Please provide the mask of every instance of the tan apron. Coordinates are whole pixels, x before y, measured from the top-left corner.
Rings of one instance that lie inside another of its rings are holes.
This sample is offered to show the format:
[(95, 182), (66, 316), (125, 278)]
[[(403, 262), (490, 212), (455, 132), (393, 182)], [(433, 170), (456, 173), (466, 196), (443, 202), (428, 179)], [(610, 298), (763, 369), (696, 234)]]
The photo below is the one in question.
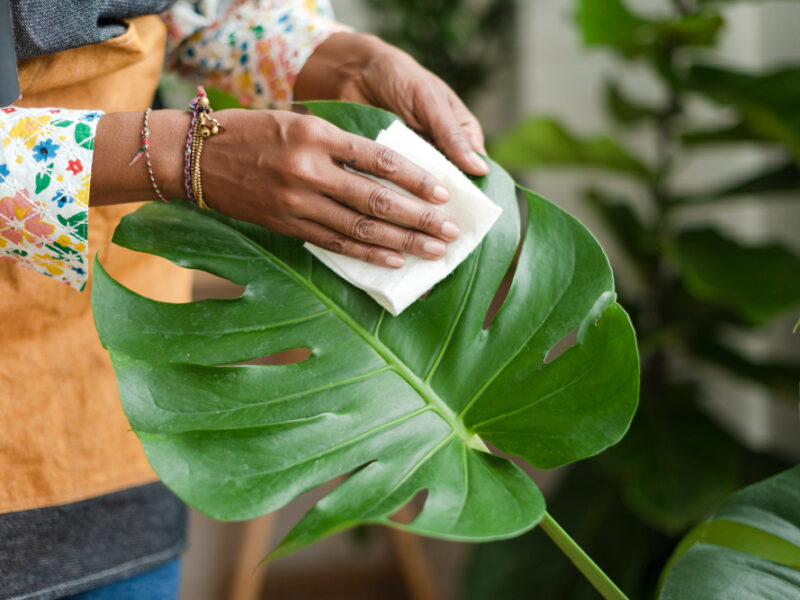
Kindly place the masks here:
[[(0, 513), (68, 503), (156, 480), (136, 436), (132, 433), (120, 406), (115, 377), (107, 354), (97, 338), (90, 307), (90, 286), (80, 293), (57, 281), (13, 264), (0, 262)], [(152, 15), (131, 20), (126, 34), (99, 44), (19, 61), (19, 75), (22, 97), (17, 106), (98, 109), (108, 112), (143, 111), (151, 102), (162, 67), (166, 30), (159, 17)], [(100, 259), (111, 275), (138, 292), (163, 301), (184, 302), (190, 299), (191, 273), (163, 260), (108, 245), (119, 218), (139, 207), (138, 203), (90, 209), (88, 241), (90, 256), (98, 250)]]

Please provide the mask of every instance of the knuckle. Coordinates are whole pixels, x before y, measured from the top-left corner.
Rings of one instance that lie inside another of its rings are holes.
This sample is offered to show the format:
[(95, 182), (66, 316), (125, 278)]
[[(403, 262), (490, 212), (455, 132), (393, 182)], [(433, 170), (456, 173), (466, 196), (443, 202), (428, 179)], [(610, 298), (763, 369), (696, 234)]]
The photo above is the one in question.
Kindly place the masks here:
[(375, 216), (384, 216), (388, 214), (390, 210), (392, 202), (391, 197), (391, 193), (388, 188), (381, 186), (376, 186), (371, 191), (368, 198), (368, 211)]
[(298, 214), (303, 206), (302, 200), (298, 195), (289, 193), (291, 194), (286, 194), (283, 198), (284, 211), (288, 214)]
[(398, 162), (396, 154), (391, 149), (384, 147), (380, 147), (374, 155), (374, 169), (378, 175), (386, 175), (394, 173), (397, 169), (397, 164)]
[(359, 216), (354, 219), (351, 228), (351, 236), (357, 239), (366, 240), (374, 239), (377, 223), (372, 219), (365, 216)]
[(445, 140), (447, 144), (452, 145), (467, 145), (466, 135), (460, 127), (454, 127), (449, 129), (445, 136)]
[(414, 246), (415, 241), (416, 237), (413, 231), (409, 230), (405, 230), (402, 236), (401, 245), (401, 249), (406, 252), (410, 252)]
[(377, 249), (373, 246), (369, 246), (365, 249), (363, 258), (366, 262), (371, 263), (378, 263), (377, 256)]
[(303, 116), (295, 120), (293, 124), (293, 132), (302, 140), (309, 142), (314, 142), (318, 141), (325, 136), (326, 127), (327, 123), (323, 120), (317, 117), (308, 115), (310, 116)]
[(342, 236), (334, 236), (326, 241), (323, 247), (328, 250), (336, 253), (343, 254), (347, 247), (347, 243), (346, 239)]
[(292, 175), (297, 179), (309, 182), (315, 182), (318, 178), (318, 166), (312, 158), (305, 153), (300, 152), (295, 154), (291, 159), (289, 169)]
[(426, 172), (425, 172), (419, 180), (417, 186), (416, 195), (421, 197), (427, 195), (433, 188), (435, 184), (433, 176)]
[(433, 210), (423, 210), (420, 214), (417, 228), (420, 230), (425, 230), (429, 228), (437, 219), (436, 214)]

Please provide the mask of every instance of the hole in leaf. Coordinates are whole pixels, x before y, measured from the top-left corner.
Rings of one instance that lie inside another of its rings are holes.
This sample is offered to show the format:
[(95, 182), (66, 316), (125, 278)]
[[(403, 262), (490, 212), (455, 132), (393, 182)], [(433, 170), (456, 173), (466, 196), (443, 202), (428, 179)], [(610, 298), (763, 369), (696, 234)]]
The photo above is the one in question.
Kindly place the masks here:
[(196, 271), (193, 283), (193, 291), (192, 296), (194, 300), (219, 299), (233, 299), (241, 297), (245, 291), (245, 287), (207, 272), (201, 271)]
[(191, 288), (195, 270), (179, 266), (164, 258), (155, 255), (134, 251), (115, 244), (108, 244), (98, 249), (98, 258), (109, 275), (119, 283), (137, 294), (159, 302), (177, 304), (186, 303), (191, 299), (186, 295)]
[(300, 347), (302, 348), (293, 348), (276, 353), (239, 362), (226, 364), (220, 366), (260, 365), (285, 365), (301, 363), (309, 359), (312, 353), (310, 348)]
[(507, 271), (498, 287), (487, 312), (483, 325), (485, 331), (489, 326), (507, 298), (511, 285), (513, 281), (522, 247), (524, 242), (527, 223), (528, 206), (518, 189), (517, 192), (517, 199), (519, 208), (521, 225), (520, 240), (512, 260)]
[(400, 524), (408, 524), (415, 520), (423, 508), (428, 494), (428, 489), (422, 489), (415, 494), (407, 503), (392, 515), (388, 518), (394, 522)]
[(575, 328), (560, 340), (550, 349), (545, 358), (545, 363), (550, 363), (557, 359), (560, 355), (570, 347), (575, 345), (577, 341), (578, 328)]

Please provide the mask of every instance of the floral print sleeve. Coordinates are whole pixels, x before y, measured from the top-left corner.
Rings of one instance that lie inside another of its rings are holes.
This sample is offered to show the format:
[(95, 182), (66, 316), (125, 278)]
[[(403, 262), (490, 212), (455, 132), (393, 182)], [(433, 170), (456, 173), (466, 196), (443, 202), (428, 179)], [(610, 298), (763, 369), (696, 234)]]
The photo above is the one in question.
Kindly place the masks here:
[(317, 46), (334, 33), (350, 29), (333, 20), (329, 0), (237, 0), (226, 2), (222, 0), (180, 0), (164, 17), (169, 29), (170, 45), (170, 66), (186, 77), (235, 95), (243, 105), (255, 108), (290, 108), (295, 80), (305, 62)]
[(85, 286), (88, 273), (88, 250), (87, 237), (89, 190), (95, 132), (101, 112), (38, 108), (17, 108), (12, 106), (0, 109), (0, 260), (9, 261), (55, 278), (81, 291)]

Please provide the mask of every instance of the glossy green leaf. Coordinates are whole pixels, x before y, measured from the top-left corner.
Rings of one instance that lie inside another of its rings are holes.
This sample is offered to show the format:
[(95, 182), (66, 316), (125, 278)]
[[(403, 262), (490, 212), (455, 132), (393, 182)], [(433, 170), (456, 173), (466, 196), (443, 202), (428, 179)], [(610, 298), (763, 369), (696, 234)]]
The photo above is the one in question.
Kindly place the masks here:
[(514, 170), (554, 166), (559, 167), (595, 167), (614, 171), (641, 179), (651, 179), (651, 173), (647, 166), (610, 137), (602, 136), (582, 139), (569, 131), (552, 118), (533, 117), (518, 125), (490, 145), (490, 155), (507, 169)]
[[(247, 519), (280, 508), (301, 493), (341, 475), (351, 475), (308, 512), (272, 555), (279, 556), (358, 523), (381, 523), (448, 539), (485, 540), (514, 536), (533, 527), (542, 517), (545, 503), (533, 482), (509, 460), (487, 453), (483, 439), (540, 467), (550, 468), (592, 455), (617, 442), (627, 429), (638, 401), (638, 357), (632, 328), (625, 312), (615, 303), (611, 270), (600, 246), (581, 224), (551, 203), (524, 189), (529, 218), (509, 294), (487, 329), (483, 325), (489, 306), (518, 248), (520, 223), (513, 182), (494, 162), (490, 174), (475, 181), (505, 211), (486, 239), (451, 276), (398, 317), (391, 317), (361, 291), (351, 287), (311, 257), (299, 241), (177, 203), (147, 205), (123, 220), (114, 236), (115, 244), (162, 256), (182, 266), (205, 270), (246, 287), (241, 298), (166, 305), (140, 296), (118, 284), (96, 262), (92, 298), (97, 327), (116, 369), (123, 407), (152, 464), (167, 485), (189, 504), (218, 519)], [(388, 112), (344, 103), (309, 103), (310, 109), (358, 133), (374, 133), (386, 122)], [(309, 360), (281, 367), (233, 364), (299, 346), (311, 349)], [(394, 524), (389, 517), (423, 489), (429, 492), (422, 511), (407, 525)], [(579, 328), (578, 342), (553, 362), (544, 362), (550, 348), (574, 328)]]
[(612, 48), (623, 56), (629, 58), (647, 55), (656, 56), (669, 46), (712, 46), (723, 24), (722, 18), (716, 12), (702, 11), (680, 17), (661, 19), (645, 18), (635, 13), (621, 0), (579, 0), (577, 17), (584, 44), (588, 46), (604, 46)]
[(749, 73), (710, 65), (694, 65), (690, 70), (686, 85), (691, 89), (719, 103), (735, 108), (741, 113), (745, 126), (763, 138), (779, 141), (791, 149), (795, 156), (796, 160), (800, 161), (800, 112), (796, 109), (800, 101), (800, 67), (790, 67), (766, 73)]
[(730, 308), (749, 322), (760, 323), (800, 305), (800, 258), (780, 244), (745, 245), (724, 236), (716, 230), (709, 228), (702, 228), (682, 231), (675, 240), (675, 255), (681, 276), (688, 290), (701, 300)]
[(742, 600), (756, 598), (767, 600), (780, 600), (797, 598), (800, 594), (800, 467), (796, 467), (732, 494), (704, 523), (691, 531), (679, 545), (664, 570), (660, 600), (675, 600), (692, 597), (714, 600)]

